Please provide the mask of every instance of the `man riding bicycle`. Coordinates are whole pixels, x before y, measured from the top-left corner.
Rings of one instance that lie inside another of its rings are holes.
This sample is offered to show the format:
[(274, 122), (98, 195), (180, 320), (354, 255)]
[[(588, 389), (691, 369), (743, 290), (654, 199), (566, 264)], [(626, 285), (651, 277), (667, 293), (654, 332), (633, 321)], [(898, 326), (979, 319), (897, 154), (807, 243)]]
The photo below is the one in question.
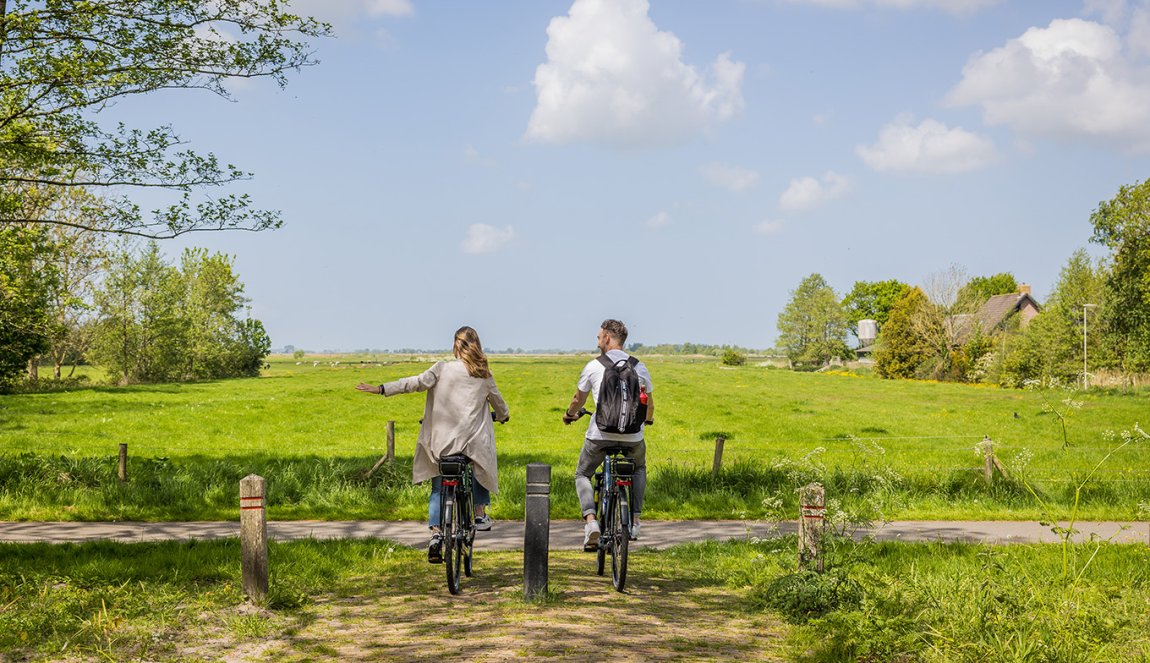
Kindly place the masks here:
[[(634, 433), (606, 432), (597, 420), (597, 414), (592, 415), (576, 469), (575, 484), (585, 524), (584, 550), (596, 550), (601, 532), (595, 514), (595, 506), (591, 478), (604, 460), (606, 447), (630, 447), (625, 455), (635, 462), (635, 471), (632, 478), (632, 519), (631, 538), (638, 539), (640, 526), (639, 518), (643, 503), (646, 482), (644, 425), (652, 425), (654, 406), (652, 394), (653, 388), (649, 371), (640, 360), (630, 364), (639, 379), (641, 401), (645, 403), (645, 418)], [(585, 366), (580, 376), (576, 391), (563, 417), (564, 424), (569, 424), (577, 419), (590, 394), (600, 410), (600, 392), (607, 366), (632, 359), (623, 349), (628, 333), (626, 326), (618, 320), (608, 319), (603, 322), (597, 336), (597, 346), (603, 356), (591, 361)]]

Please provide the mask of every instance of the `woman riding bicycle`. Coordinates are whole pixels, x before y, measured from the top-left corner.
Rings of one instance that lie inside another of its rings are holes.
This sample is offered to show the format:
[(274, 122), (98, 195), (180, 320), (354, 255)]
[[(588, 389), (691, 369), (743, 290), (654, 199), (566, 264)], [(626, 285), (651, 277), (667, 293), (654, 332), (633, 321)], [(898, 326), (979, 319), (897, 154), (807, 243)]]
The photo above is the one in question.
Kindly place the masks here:
[(442, 535), (439, 530), (440, 501), (438, 460), (442, 457), (459, 454), (471, 459), (474, 470), (473, 494), (476, 516), (476, 529), (483, 531), (491, 529), (492, 521), (487, 512), (491, 493), (498, 493), (498, 475), (493, 418), (503, 423), (509, 419), (509, 409), (495, 383), (477, 332), (465, 325), (454, 334), (453, 353), (457, 360), (438, 362), (421, 374), (378, 385), (361, 383), (355, 388), (362, 392), (391, 396), (404, 393), (428, 391), (413, 463), (413, 483), (417, 484), (432, 479), (432, 488), (429, 503), (429, 524), (432, 534), (428, 549), (429, 562), (441, 562)]

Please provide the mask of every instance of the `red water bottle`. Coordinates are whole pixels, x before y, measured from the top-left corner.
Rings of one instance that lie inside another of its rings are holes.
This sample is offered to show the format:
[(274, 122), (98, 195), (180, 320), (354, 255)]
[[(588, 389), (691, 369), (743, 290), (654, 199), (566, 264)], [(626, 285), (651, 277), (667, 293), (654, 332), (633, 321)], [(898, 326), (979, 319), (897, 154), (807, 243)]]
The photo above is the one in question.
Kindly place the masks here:
[(646, 392), (646, 387), (641, 384), (640, 390), (640, 394), (639, 398), (641, 405), (646, 406), (648, 402), (648, 396)]

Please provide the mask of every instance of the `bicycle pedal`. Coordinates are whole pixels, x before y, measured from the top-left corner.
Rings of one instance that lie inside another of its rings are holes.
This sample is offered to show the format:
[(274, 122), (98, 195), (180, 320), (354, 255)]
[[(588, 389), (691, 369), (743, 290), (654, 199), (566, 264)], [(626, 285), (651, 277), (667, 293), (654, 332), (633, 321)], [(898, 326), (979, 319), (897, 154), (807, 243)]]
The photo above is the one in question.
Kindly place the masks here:
[(583, 547), (584, 552), (592, 553), (596, 553), (599, 549), (599, 545), (597, 544), (588, 544)]

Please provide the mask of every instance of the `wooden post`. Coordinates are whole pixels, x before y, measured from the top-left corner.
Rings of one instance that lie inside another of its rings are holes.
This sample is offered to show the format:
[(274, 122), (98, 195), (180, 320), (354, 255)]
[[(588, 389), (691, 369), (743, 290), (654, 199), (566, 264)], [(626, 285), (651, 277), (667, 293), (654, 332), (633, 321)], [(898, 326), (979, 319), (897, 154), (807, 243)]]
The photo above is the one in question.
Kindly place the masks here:
[(240, 529), (242, 564), (242, 582), (245, 593), (255, 602), (261, 602), (266, 598), (268, 591), (268, 559), (265, 496), (266, 483), (263, 477), (252, 474), (242, 479), (240, 483)]
[(127, 482), (127, 459), (128, 447), (127, 443), (120, 443), (119, 446), (118, 471), (118, 477), (120, 482), (123, 483)]
[(395, 434), (395, 421), (390, 419), (387, 423), (387, 445), (385, 455), (378, 460), (364, 475), (365, 479), (369, 477), (384, 464), (394, 464)]
[(821, 574), (824, 570), (823, 547), (823, 540), (825, 505), (825, 490), (820, 484), (812, 483), (800, 489), (800, 500), (801, 516), (799, 522), (798, 555), (799, 570), (813, 570)]
[(387, 433), (386, 462), (389, 464), (394, 464), (395, 454), (395, 421), (390, 419), (387, 423)]
[(995, 465), (994, 460), (993, 443), (988, 436), (985, 436), (981, 446), (984, 456), (984, 477), (985, 481), (989, 486), (993, 481), (993, 473)]
[(718, 476), (721, 470), (723, 450), (725, 441), (725, 437), (720, 435), (716, 437), (713, 464), (713, 476)]
[(527, 466), (524, 545), (524, 598), (528, 600), (547, 594), (548, 586), (549, 524), (551, 469), (550, 465), (530, 462)]

